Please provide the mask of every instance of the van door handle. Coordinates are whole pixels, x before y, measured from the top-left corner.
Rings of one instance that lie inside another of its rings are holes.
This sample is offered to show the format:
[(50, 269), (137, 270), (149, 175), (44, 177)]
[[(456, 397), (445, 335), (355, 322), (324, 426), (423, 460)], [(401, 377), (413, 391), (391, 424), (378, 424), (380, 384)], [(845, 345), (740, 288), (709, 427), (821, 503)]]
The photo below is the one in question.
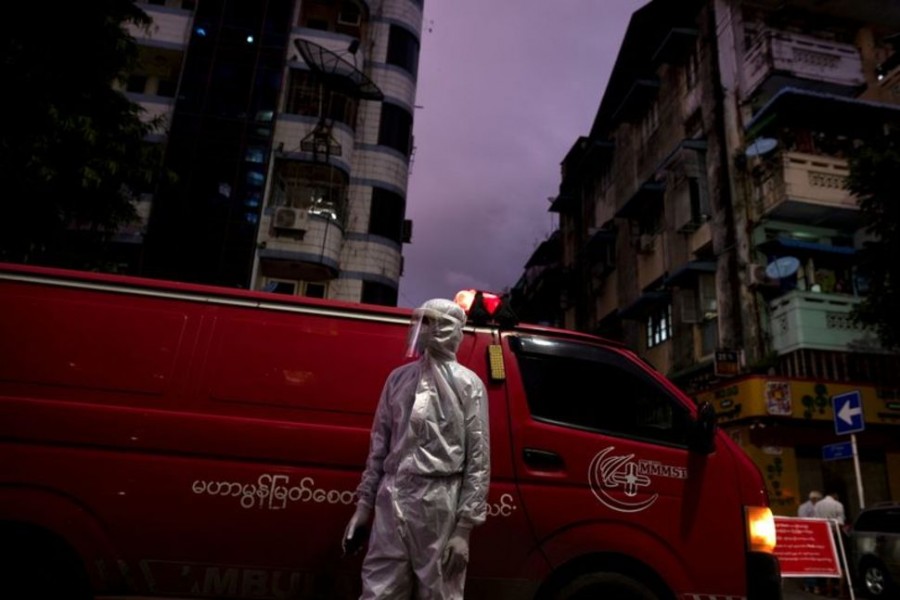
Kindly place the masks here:
[(523, 449), (523, 457), (524, 461), (528, 466), (538, 470), (562, 470), (564, 467), (564, 462), (561, 456), (555, 452), (544, 450), (529, 448)]

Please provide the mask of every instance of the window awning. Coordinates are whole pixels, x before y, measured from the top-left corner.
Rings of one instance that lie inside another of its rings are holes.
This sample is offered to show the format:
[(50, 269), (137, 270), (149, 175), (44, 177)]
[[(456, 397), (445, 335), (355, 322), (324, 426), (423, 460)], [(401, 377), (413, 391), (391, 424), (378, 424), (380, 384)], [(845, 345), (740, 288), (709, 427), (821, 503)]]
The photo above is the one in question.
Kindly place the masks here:
[(654, 308), (664, 304), (671, 300), (671, 294), (666, 291), (653, 290), (644, 292), (633, 302), (624, 308), (619, 310), (618, 316), (623, 319), (642, 319)]
[(671, 286), (681, 286), (691, 283), (700, 273), (715, 273), (717, 266), (715, 261), (693, 260), (681, 266), (664, 279), (663, 284), (668, 287)]
[(780, 253), (804, 256), (827, 254), (838, 256), (849, 257), (855, 255), (856, 249), (852, 247), (827, 244), (781, 237), (760, 243), (757, 248), (766, 253)]
[(548, 211), (551, 212), (563, 213), (571, 209), (574, 205), (574, 196), (566, 193), (561, 193), (553, 200)]
[(662, 199), (665, 189), (665, 184), (661, 182), (647, 181), (642, 184), (635, 192), (615, 213), (616, 217), (633, 219), (644, 213), (645, 209), (649, 203), (655, 200), (659, 201)]
[(886, 122), (900, 123), (900, 105), (891, 104), (859, 99), (852, 97), (792, 87), (785, 87), (778, 91), (761, 109), (756, 112), (745, 128), (749, 139), (758, 135), (771, 126), (821, 126), (827, 124), (829, 130), (863, 134), (868, 133), (879, 134)]
[(638, 78), (634, 80), (625, 95), (612, 117), (612, 121), (629, 120), (641, 115), (656, 97), (660, 88), (660, 80), (655, 76), (643, 78)]
[(617, 233), (612, 229), (598, 229), (589, 238), (586, 245), (586, 250), (589, 252), (605, 244), (615, 241)]
[(672, 27), (666, 34), (655, 51), (651, 60), (655, 64), (670, 62), (677, 60), (688, 52), (696, 42), (699, 36), (699, 30), (694, 27)]
[(559, 262), (561, 255), (561, 248), (560, 237), (557, 229), (553, 234), (541, 243), (535, 250), (525, 265), (526, 269), (537, 266), (547, 266)]

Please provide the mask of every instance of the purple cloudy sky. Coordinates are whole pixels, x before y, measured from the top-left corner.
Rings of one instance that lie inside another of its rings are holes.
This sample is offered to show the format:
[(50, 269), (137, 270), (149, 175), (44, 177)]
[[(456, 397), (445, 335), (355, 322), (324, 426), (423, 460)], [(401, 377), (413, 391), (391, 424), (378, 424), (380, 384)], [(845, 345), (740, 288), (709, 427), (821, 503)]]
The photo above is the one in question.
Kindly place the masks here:
[(549, 200), (559, 192), (560, 162), (579, 136), (588, 134), (632, 12), (647, 3), (641, 0), (426, 0), (414, 124), (415, 150), (408, 190), (407, 218), (414, 219), (412, 243), (404, 247), (405, 267), (400, 283), (398, 305), (412, 308), (433, 297), (451, 297), (460, 289), (471, 287), (501, 291), (514, 285), (534, 249), (556, 226), (556, 214), (548, 212)]

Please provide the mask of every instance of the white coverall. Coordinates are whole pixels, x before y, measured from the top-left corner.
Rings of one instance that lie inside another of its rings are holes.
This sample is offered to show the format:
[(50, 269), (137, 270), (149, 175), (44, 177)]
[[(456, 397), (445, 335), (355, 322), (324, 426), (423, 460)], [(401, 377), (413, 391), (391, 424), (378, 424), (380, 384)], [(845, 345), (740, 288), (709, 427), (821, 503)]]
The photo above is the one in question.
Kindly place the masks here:
[[(362, 600), (411, 599), (463, 600), (469, 531), (486, 520), (490, 464), (487, 400), (484, 384), (476, 374), (456, 361), (455, 353), (461, 341), (466, 315), (460, 307), (447, 299), (428, 300), (416, 313), (427, 318), (416, 340), (421, 357), (394, 370), (386, 380), (375, 415), (366, 466), (357, 490), (357, 510), (365, 521), (374, 506), (374, 518), (367, 552), (362, 567)], [(351, 534), (356, 515), (345, 535)]]

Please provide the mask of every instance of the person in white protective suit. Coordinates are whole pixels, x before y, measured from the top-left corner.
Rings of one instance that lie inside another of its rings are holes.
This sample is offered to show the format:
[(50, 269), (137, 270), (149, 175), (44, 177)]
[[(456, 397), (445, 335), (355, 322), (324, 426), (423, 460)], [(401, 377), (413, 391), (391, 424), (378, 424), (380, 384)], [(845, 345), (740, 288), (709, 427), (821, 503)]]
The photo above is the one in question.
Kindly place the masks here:
[(432, 299), (415, 310), (410, 330), (408, 355), (419, 358), (396, 369), (387, 377), (374, 418), (367, 461), (357, 491), (357, 508), (345, 530), (343, 540), (344, 550), (359, 528), (366, 528), (374, 510), (367, 552), (362, 565), (362, 600), (409, 599), (459, 600), (463, 599), (471, 529), (485, 521), (490, 472), (489, 430), (486, 390), (479, 376), (456, 361), (456, 351), (462, 339), (466, 313), (451, 300)]

